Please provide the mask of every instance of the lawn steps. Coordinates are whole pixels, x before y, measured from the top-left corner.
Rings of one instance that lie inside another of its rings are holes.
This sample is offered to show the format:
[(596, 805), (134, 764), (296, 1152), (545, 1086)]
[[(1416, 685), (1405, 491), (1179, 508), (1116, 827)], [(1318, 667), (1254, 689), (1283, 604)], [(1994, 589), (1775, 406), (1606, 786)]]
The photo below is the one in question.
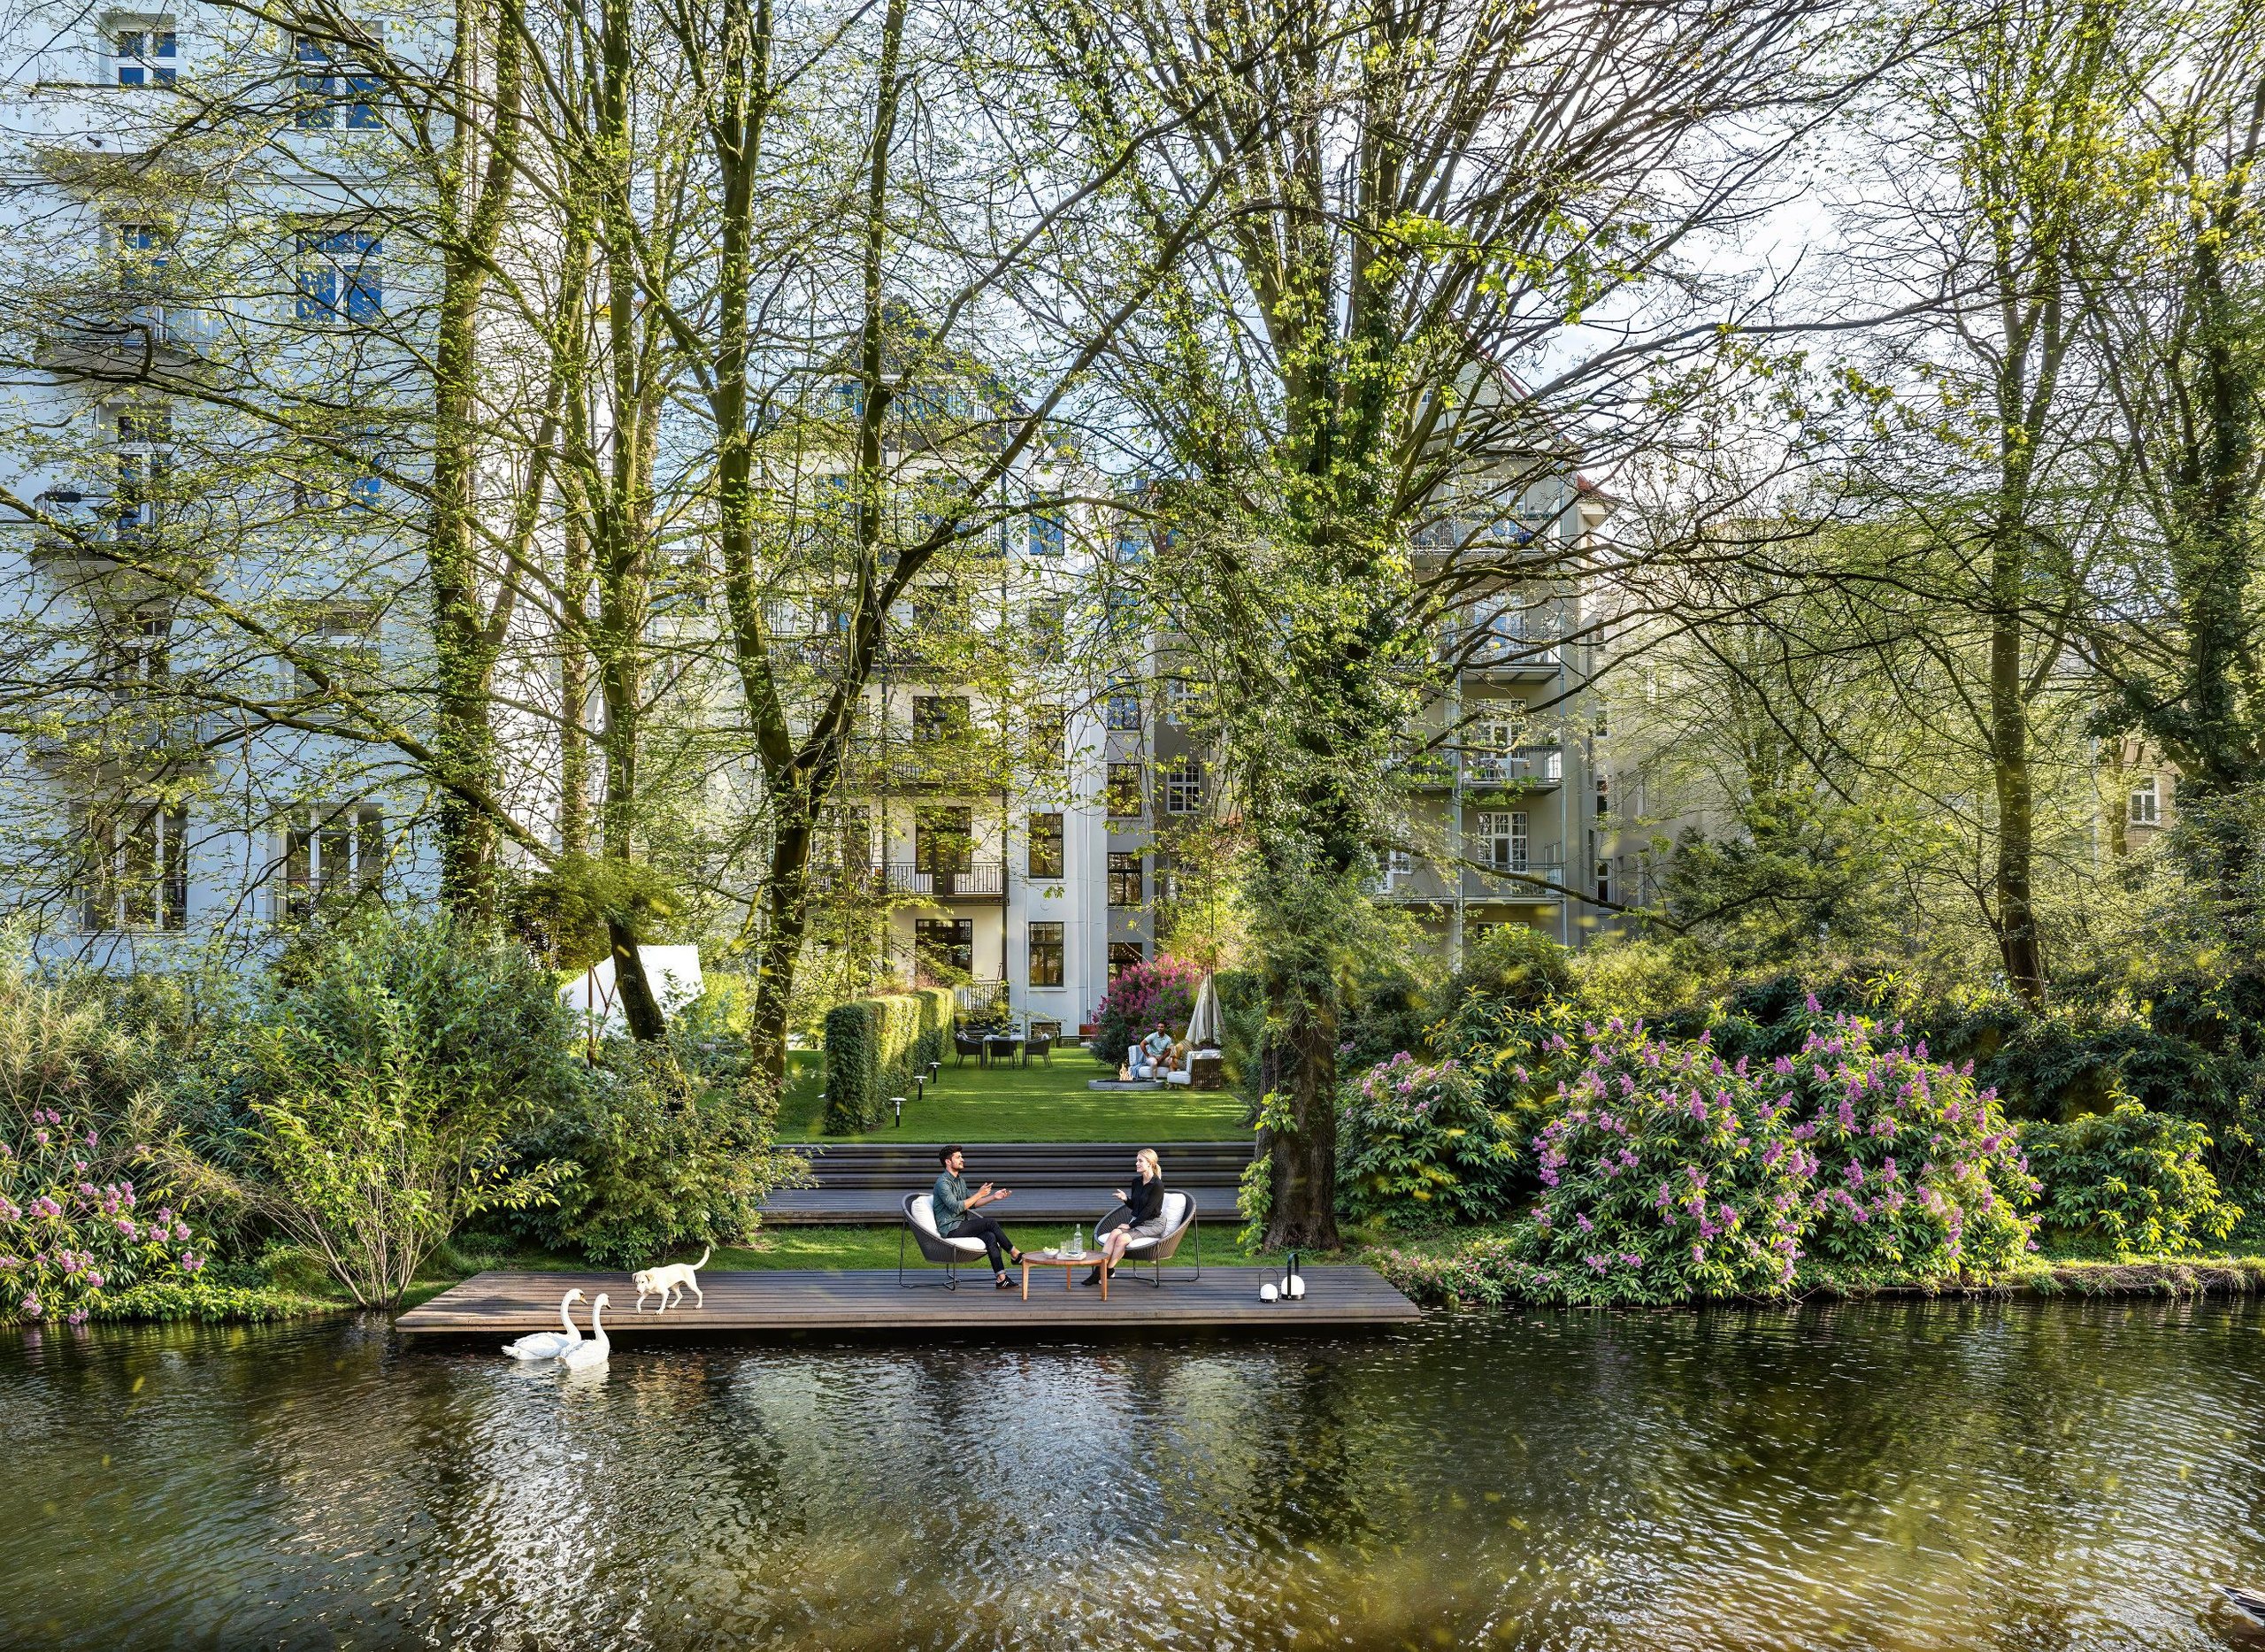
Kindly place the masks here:
[[(993, 1212), (1011, 1229), (1016, 1221), (1091, 1222), (1113, 1206), (1112, 1190), (1127, 1186), (1138, 1148), (1153, 1144), (1159, 1153), (1166, 1185), (1194, 1196), (1201, 1217), (1216, 1222), (1233, 1219), (1234, 1192), (1252, 1156), (1252, 1142), (1246, 1141), (1172, 1142), (966, 1143), (966, 1179), (971, 1187), (987, 1181), (1013, 1194)], [(939, 1144), (859, 1141), (813, 1144), (813, 1187), (779, 1189), (764, 1204), (764, 1220), (776, 1225), (892, 1225), (901, 1221), (903, 1195), (928, 1188), (939, 1172)]]

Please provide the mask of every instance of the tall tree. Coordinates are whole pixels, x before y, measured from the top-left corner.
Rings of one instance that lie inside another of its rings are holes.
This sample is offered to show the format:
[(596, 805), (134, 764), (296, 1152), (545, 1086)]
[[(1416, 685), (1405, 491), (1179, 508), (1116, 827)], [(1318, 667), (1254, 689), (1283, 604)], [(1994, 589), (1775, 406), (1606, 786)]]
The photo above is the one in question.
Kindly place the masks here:
[[(1587, 457), (1608, 462), (1643, 445), (1649, 405), (1631, 393), (1649, 365), (1705, 340), (1737, 307), (1687, 266), (1693, 242), (1739, 221), (1823, 88), (1803, 77), (1831, 9), (1806, 4), (1519, 6), (1486, 0), (1288, 0), (1221, 13), (1125, 0), (1060, 17), (1029, 13), (1039, 50), (1096, 142), (1109, 142), (1126, 111), (1163, 111), (1185, 123), (1161, 161), (1126, 181), (1123, 211), (1135, 233), (1198, 188), (1219, 187), (1224, 208), (1150, 327), (1115, 358), (1120, 385), (1170, 441), (1156, 461), (1182, 477), (1179, 600), (1193, 623), (1240, 641), (1224, 701), (1254, 853), (1254, 922), (1277, 1054), (1271, 1241), (1333, 1244), (1336, 1065), (1350, 924), (1386, 792), (1378, 758), (1440, 680), (1431, 639), (1439, 619), (1520, 582), (1568, 572), (1577, 534), (1511, 533), (1520, 499)], [(1601, 336), (1577, 329), (1609, 315)]]

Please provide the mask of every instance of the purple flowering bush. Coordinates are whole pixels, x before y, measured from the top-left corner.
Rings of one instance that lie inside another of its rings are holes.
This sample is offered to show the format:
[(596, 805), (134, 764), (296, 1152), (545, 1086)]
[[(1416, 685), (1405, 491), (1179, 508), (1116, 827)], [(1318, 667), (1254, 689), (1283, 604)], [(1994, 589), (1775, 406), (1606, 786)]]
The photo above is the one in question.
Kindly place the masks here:
[(119, 1155), (106, 1147), (100, 1131), (83, 1116), (42, 1105), (10, 1120), (0, 1138), (0, 1324), (53, 1320), (76, 1324), (131, 1310), (138, 1294), (154, 1289), (176, 1293), (198, 1284), (211, 1250), (169, 1204), (150, 1205), (124, 1172), (143, 1160), (136, 1154)]
[(1925, 1046), (1857, 1017), (1815, 1014), (1800, 1051), (1770, 1063), (1725, 1062), (1704, 1036), (1685, 1043), (1654, 1037), (1640, 1022), (1584, 1027), (1585, 1042), (1556, 1039), (1556, 1112), (1534, 1141), (1542, 1192), (1516, 1241), (1516, 1261), (1501, 1260), (1509, 1287), (1539, 1301), (1650, 1302), (1788, 1294), (1806, 1283), (1939, 1279), (2007, 1267), (2034, 1242), (2023, 1208), (2038, 1189), (1994, 1097), (1964, 1070), (1930, 1061)]
[(1455, 1060), (1426, 1064), (1403, 1051), (1373, 1067), (1349, 1088), (1338, 1126), (1340, 1203), (1352, 1217), (1405, 1227), (1492, 1221), (1507, 1215), (1520, 1171), (1519, 1124), (1515, 1115), (1488, 1107), (1480, 1085)]

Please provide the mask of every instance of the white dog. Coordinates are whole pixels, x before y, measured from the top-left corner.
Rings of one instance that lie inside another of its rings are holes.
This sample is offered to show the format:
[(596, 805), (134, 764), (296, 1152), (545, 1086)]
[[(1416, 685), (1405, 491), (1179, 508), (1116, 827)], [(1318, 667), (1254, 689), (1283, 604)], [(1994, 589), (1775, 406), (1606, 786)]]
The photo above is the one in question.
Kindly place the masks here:
[(708, 1248), (697, 1262), (688, 1264), (669, 1264), (634, 1272), (631, 1278), (639, 1294), (636, 1311), (641, 1312), (643, 1301), (648, 1295), (657, 1294), (663, 1298), (657, 1312), (664, 1313), (672, 1304), (671, 1291), (675, 1291), (674, 1301), (680, 1301), (685, 1290), (689, 1289), (695, 1297), (698, 1305), (704, 1308), (704, 1298), (695, 1276), (697, 1269), (705, 1265), (713, 1248)]

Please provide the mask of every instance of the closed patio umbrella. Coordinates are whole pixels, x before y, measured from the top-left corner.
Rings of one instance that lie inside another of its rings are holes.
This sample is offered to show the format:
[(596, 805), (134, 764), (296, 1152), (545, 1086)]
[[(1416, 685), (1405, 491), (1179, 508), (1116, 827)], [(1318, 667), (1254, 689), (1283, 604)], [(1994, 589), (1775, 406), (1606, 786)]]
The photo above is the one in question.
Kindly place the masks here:
[(1220, 1014), (1211, 973), (1207, 971), (1199, 986), (1191, 1016), (1186, 1036), (1191, 1050), (1217, 1050), (1222, 1029)]

